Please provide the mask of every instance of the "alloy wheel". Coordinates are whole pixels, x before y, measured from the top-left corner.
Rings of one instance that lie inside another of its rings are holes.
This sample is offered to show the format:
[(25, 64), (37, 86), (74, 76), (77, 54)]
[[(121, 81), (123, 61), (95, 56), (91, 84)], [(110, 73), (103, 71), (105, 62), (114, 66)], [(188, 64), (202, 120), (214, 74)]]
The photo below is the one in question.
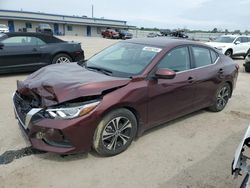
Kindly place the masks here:
[(230, 93), (229, 88), (225, 86), (219, 91), (217, 98), (217, 105), (219, 109), (223, 109), (226, 105), (229, 99)]
[(59, 64), (64, 63), (70, 63), (70, 61), (67, 57), (61, 56), (63, 57), (59, 57), (56, 62), (57, 63)]
[(131, 138), (132, 130), (132, 125), (129, 119), (125, 117), (117, 117), (113, 119), (105, 126), (105, 127), (102, 134), (102, 141), (107, 150), (112, 150), (114, 151), (121, 148), (126, 145)]

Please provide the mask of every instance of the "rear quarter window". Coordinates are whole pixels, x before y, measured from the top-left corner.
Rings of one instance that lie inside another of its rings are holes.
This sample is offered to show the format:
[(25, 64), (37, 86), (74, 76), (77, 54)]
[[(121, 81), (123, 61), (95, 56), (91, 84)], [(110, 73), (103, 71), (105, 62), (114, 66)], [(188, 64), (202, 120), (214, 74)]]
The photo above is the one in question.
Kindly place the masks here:
[[(197, 47), (192, 47), (192, 50), (193, 54), (196, 67), (201, 67), (205, 66), (210, 65), (213, 63), (210, 53), (211, 50), (207, 49), (209, 48)], [(214, 55), (216, 55), (215, 53)], [(216, 58), (215, 56), (214, 58)]]
[(211, 55), (212, 63), (215, 63), (218, 57), (218, 54), (212, 50), (210, 50)]

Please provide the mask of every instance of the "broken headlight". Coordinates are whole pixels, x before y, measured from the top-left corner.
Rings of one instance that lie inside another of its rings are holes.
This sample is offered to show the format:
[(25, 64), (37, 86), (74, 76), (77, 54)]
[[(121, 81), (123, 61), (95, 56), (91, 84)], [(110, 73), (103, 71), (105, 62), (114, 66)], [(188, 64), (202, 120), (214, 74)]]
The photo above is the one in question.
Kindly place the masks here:
[(71, 119), (83, 116), (87, 114), (93, 110), (93, 109), (97, 107), (97, 106), (100, 102), (101, 101), (96, 101), (94, 102), (93, 102), (78, 106), (68, 107), (55, 108), (47, 109), (46, 111), (49, 115), (51, 118), (60, 119)]

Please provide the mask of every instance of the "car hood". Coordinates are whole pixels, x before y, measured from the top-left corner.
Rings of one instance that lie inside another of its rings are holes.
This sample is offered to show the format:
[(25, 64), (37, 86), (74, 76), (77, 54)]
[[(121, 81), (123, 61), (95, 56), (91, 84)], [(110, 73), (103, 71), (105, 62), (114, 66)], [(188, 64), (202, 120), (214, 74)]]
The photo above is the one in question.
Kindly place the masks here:
[(231, 44), (229, 43), (215, 42), (207, 42), (206, 44), (213, 47), (219, 47), (228, 46)]
[(101, 95), (105, 91), (112, 89), (121, 87), (126, 85), (130, 82), (130, 78), (125, 78), (113, 77), (100, 73), (93, 71), (88, 70), (81, 66), (76, 63), (70, 63), (68, 64), (56, 64), (47, 66), (39, 70), (28, 76), (26, 80), (22, 81), (17, 81), (17, 89), (20, 94), (29, 96), (40, 97), (41, 107), (46, 107), (58, 104), (67, 101), (82, 97), (90, 96), (94, 96)]

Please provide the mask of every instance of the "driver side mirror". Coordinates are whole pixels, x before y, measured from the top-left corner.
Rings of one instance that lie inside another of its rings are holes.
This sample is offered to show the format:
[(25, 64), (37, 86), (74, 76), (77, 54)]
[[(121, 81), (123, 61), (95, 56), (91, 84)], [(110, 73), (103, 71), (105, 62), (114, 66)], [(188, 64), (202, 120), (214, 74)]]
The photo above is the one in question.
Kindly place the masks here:
[(240, 41), (236, 41), (235, 44), (237, 45), (241, 43)]
[(157, 70), (155, 74), (156, 78), (163, 79), (172, 79), (176, 76), (176, 72), (173, 71), (168, 69), (162, 68), (161, 68)]

